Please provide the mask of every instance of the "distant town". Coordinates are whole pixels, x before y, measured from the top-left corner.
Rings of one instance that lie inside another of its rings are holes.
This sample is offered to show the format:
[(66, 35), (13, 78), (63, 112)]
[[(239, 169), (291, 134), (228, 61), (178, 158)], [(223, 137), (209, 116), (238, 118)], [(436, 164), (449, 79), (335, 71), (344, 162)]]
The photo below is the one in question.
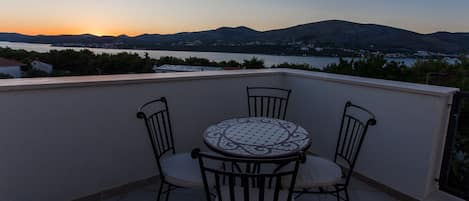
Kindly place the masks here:
[[(309, 56), (347, 57), (364, 57), (371, 54), (378, 55), (383, 55), (387, 58), (411, 58), (430, 59), (453, 58), (458, 58), (464, 55), (469, 57), (469, 54), (461, 53), (444, 53), (425, 50), (420, 50), (413, 52), (405, 51), (407, 52), (391, 52), (387, 53), (380, 51), (375, 51), (367, 49), (353, 49), (324, 46), (315, 45), (314, 43), (305, 43), (301, 41), (294, 41), (278, 44), (274, 42), (267, 42), (255, 41), (236, 44), (233, 43), (227, 44), (221, 42), (210, 44), (208, 46), (219, 47), (228, 47), (224, 50), (218, 52), (250, 53), (261, 53), (263, 52), (237, 51), (227, 51), (230, 49), (235, 49), (232, 47), (237, 47), (241, 49), (251, 49), (251, 47), (257, 47), (257, 49), (272, 47), (276, 48), (281, 47), (285, 49), (285, 51), (276, 54), (280, 55)], [(142, 49), (136, 46), (130, 47), (122, 42), (117, 42), (115, 43), (63, 43), (53, 44), (53, 46), (60, 47), (80, 47), (93, 48), (116, 49), (134, 49), (149, 50), (147, 49)], [(206, 51), (212, 51), (204, 43), (199, 40), (194, 41), (173, 43), (168, 47), (162, 48), (153, 48), (150, 50), (157, 50)]]

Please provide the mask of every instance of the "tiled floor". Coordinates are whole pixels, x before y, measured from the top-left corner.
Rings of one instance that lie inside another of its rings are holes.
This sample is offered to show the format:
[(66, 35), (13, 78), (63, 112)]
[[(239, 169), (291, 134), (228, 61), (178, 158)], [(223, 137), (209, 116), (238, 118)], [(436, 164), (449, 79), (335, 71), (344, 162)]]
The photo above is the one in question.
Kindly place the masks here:
[[(358, 180), (352, 180), (350, 188), (350, 195), (352, 201), (398, 201), (398, 200), (374, 188), (369, 186), (362, 182)], [(149, 184), (142, 188), (121, 194), (105, 200), (103, 201), (155, 201), (158, 184)], [(203, 201), (207, 199), (205, 199), (203, 190), (197, 190), (181, 189), (172, 192), (170, 197), (170, 201)], [(305, 195), (295, 200), (298, 201), (336, 201), (335, 197), (324, 195), (319, 196), (317, 195)]]

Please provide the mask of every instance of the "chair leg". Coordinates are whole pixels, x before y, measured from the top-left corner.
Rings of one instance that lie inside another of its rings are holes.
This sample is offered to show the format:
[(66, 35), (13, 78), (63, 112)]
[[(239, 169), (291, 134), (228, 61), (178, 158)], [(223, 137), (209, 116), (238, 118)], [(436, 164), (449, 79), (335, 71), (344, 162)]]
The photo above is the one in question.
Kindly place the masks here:
[(336, 186), (334, 187), (336, 191), (335, 195), (336, 193), (336, 197), (337, 201), (341, 201), (342, 199), (340, 196), (341, 190), (338, 190), (340, 189)]
[(349, 194), (347, 188), (346, 190), (345, 188), (344, 193), (345, 191), (346, 201), (350, 201)]
[(157, 197), (157, 201), (160, 201), (161, 196), (163, 188), (163, 187), (165, 183), (161, 180), (159, 189)]
[(334, 194), (336, 194), (336, 197), (337, 201), (341, 201), (340, 194), (340, 192), (338, 191)]
[(168, 189), (166, 195), (166, 201), (170, 200), (169, 199), (170, 194), (171, 190), (171, 185), (168, 185)]

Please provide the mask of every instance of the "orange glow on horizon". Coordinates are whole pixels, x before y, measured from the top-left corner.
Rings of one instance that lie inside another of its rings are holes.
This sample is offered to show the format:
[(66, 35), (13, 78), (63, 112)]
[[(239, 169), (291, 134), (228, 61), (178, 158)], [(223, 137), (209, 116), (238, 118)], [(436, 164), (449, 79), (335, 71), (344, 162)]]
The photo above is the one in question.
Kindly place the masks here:
[(405, 4), (396, 2), (366, 1), (367, 6), (363, 6), (363, 0), (343, 1), (336, 0), (322, 1), (314, 1), (300, 0), (296, 1), (262, 0), (255, 1), (241, 0), (199, 0), (195, 1), (181, 0), (164, 1), (160, 0), (81, 0), (77, 1), (61, 0), (15, 0), (2, 2), (0, 16), (0, 32), (12, 32), (33, 35), (89, 34), (114, 36), (123, 34), (133, 36), (144, 34), (167, 34), (207, 30), (227, 26), (231, 27), (240, 26), (245, 26), (262, 31), (289, 27), (301, 24), (333, 19), (345, 20), (354, 22), (380, 24), (401, 28), (422, 33), (430, 33), (438, 31), (463, 32), (469, 32), (469, 17), (466, 13), (469, 2), (461, 0), (456, 3), (448, 3), (444, 1), (437, 1), (430, 3), (425, 3), (426, 12), (414, 12), (422, 8), (423, 0), (405, 1)]
[(101, 28), (103, 29), (95, 28), (69, 28), (65, 27), (51, 28), (45, 28), (23, 27), (20, 26), (16, 27), (1, 27), (0, 32), (7, 32), (23, 34), (28, 35), (71, 35), (90, 34), (98, 36), (115, 36), (122, 35), (135, 36), (147, 33), (150, 34), (154, 34), (156, 33), (161, 34), (172, 33), (169, 31), (165, 32), (161, 30), (152, 32), (145, 32), (131, 31), (123, 29), (109, 29)]

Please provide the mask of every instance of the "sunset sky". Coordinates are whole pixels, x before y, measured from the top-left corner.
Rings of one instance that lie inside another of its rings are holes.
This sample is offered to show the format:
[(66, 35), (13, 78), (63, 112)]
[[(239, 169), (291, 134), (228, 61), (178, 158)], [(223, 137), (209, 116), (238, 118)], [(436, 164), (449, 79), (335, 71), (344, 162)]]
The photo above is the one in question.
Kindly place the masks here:
[(338, 19), (364, 23), (373, 23), (387, 25), (425, 33), (438, 31), (469, 32), (469, 0), (434, 1), (430, 0), (7, 0), (2, 0), (0, 7), (0, 32), (15, 32), (27, 34), (74, 34), (89, 33), (99, 35), (117, 35), (121, 34), (134, 35), (145, 33), (173, 33), (185, 31), (196, 31), (217, 28), (223, 26), (246, 26), (259, 30), (282, 28), (299, 24), (331, 19)]

